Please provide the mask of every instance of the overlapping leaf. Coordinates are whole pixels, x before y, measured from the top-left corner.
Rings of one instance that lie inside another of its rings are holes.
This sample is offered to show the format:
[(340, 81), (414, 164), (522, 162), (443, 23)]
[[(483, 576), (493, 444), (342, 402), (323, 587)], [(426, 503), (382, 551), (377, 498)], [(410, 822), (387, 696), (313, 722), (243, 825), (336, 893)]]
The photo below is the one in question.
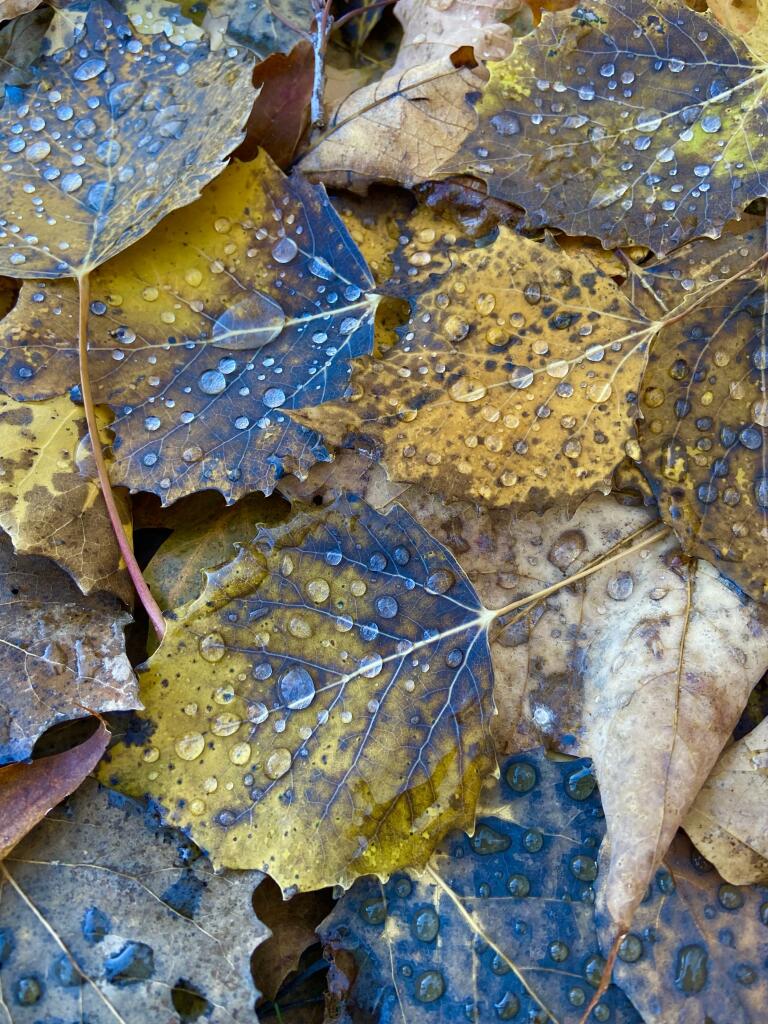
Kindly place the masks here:
[(137, 804), (106, 793), (90, 781), (63, 807), (52, 812), (0, 867), (0, 1001), (11, 1024), (74, 1019), (99, 1024), (129, 1021), (205, 1020), (217, 1024), (253, 1021), (253, 990), (248, 961), (252, 948), (266, 937), (253, 912), (250, 895), (262, 876), (255, 872), (215, 874), (199, 850), (171, 830), (159, 829)]
[(701, 852), (729, 882), (740, 885), (768, 880), (768, 732), (768, 719), (764, 719), (752, 732), (724, 751), (698, 795), (684, 823), (685, 830)]
[(768, 360), (766, 281), (760, 259), (765, 250), (765, 232), (762, 226), (742, 234), (731, 234), (717, 241), (694, 242), (669, 258), (639, 270), (631, 285), (634, 300), (645, 305), (651, 315), (661, 316), (686, 293), (694, 295), (709, 288), (711, 296), (683, 319), (665, 326), (653, 347), (639, 400), (644, 419), (637, 427), (643, 463), (657, 495), (662, 515), (674, 528), (686, 550), (709, 559), (757, 600), (768, 597), (768, 469), (765, 462), (768, 449), (768, 398), (766, 391)]
[[(467, 1019), (482, 1022), (514, 1020), (578, 1022), (597, 985), (604, 967), (593, 918), (592, 885), (597, 875), (596, 850), (604, 831), (599, 799), (588, 761), (552, 762), (537, 750), (504, 763), (501, 780), (482, 796), (481, 817), (472, 837), (453, 831), (440, 845), (421, 879), (399, 873), (384, 885), (374, 879), (361, 879), (341, 900), (321, 929), (327, 956), (340, 964), (329, 986), (334, 994), (341, 990), (349, 1019), (408, 1024)], [(610, 985), (593, 1018), (625, 1024), (640, 1024), (640, 1017), (620, 990)], [(345, 957), (354, 962), (354, 971), (347, 968)]]
[(455, 561), (401, 508), (383, 517), (352, 498), (330, 510), (300, 516), (283, 528), (264, 533), (261, 548), (244, 548), (234, 561), (209, 574), (200, 598), (177, 611), (142, 680), (149, 735), (144, 745), (115, 747), (101, 778), (129, 793), (151, 792), (171, 822), (187, 828), (221, 865), (266, 868), (284, 890), (349, 882), (365, 871), (388, 872), (402, 865), (424, 863), (442, 834), (453, 826), (471, 827), (480, 780), (494, 765), (489, 736), (491, 670), (485, 631), (487, 616)]
[[(724, 882), (711, 865), (693, 850), (684, 835), (678, 835), (636, 916), (632, 940), (624, 942), (625, 955), (618, 958), (612, 975), (639, 1011), (645, 1024), (699, 1024), (706, 1021), (731, 1024), (762, 1024), (768, 992), (768, 926), (768, 889), (756, 886), (737, 887)], [(600, 935), (605, 951), (610, 941), (607, 930)]]
[(100, 492), (96, 484), (81, 474), (77, 465), (82, 443), (87, 431), (83, 410), (65, 396), (43, 403), (22, 403), (0, 396), (0, 525), (12, 538), (16, 552), (50, 557), (70, 573), (84, 593), (107, 589), (130, 604), (132, 592), (124, 571), (120, 566), (120, 555)]
[[(418, 483), (449, 498), (467, 497), (495, 505), (545, 503), (582, 496), (597, 488), (608, 489), (611, 475), (633, 433), (635, 395), (645, 366), (647, 345), (654, 331), (611, 280), (582, 255), (571, 255), (514, 235), (502, 225), (496, 240), (485, 248), (452, 248), (437, 239), (434, 258), (453, 264), (411, 300), (412, 315), (397, 344), (380, 357), (354, 365), (351, 399), (300, 412), (299, 419), (318, 429), (329, 442), (378, 451), (392, 480)], [(429, 267), (434, 257), (427, 248), (417, 247), (413, 265)]]
[(142, 36), (104, 0), (90, 4), (82, 33), (69, 51), (39, 60), (35, 81), (20, 100), (7, 100), (0, 113), (0, 148), (3, 152), (2, 219), (0, 226), (0, 269), (14, 277), (69, 277), (97, 265), (138, 239), (169, 211), (194, 200), (203, 186), (223, 169), (225, 159), (241, 139), (241, 129), (253, 100), (248, 59), (225, 50), (213, 55), (206, 40), (175, 45), (164, 35)]
[[(370, 273), (322, 191), (296, 176), (287, 180), (263, 153), (254, 163), (231, 165), (191, 208), (174, 213), (131, 250), (93, 273), (89, 361), (96, 400), (115, 408), (113, 481), (159, 494), (165, 503), (205, 487), (221, 490), (229, 501), (257, 489), (269, 493), (284, 469), (304, 472), (316, 459), (328, 457), (317, 435), (293, 422), (290, 411), (341, 395), (349, 379), (349, 359), (371, 350), (375, 304)], [(16, 308), (5, 322), (1, 387), (18, 398), (37, 399), (62, 390), (76, 371), (76, 294), (71, 284), (25, 284)]]
[(288, 53), (298, 41), (307, 38), (313, 25), (313, 9), (311, 0), (271, 0), (265, 3), (254, 3), (247, 0), (208, 0), (204, 26), (214, 35), (221, 33), (252, 51), (260, 62), (273, 53)]
[(127, 710), (139, 706), (134, 676), (125, 653), (124, 627), (130, 620), (118, 600), (107, 593), (83, 597), (67, 574), (48, 559), (29, 555), (15, 555), (7, 535), (0, 535), (0, 765), (28, 758), (38, 737), (49, 727), (61, 721), (87, 716), (89, 709), (97, 711)]
[[(767, 194), (768, 148), (766, 144), (766, 48), (754, 53), (713, 19), (672, 0), (596, 0), (559, 13), (545, 14), (535, 33), (518, 40), (509, 58), (492, 66), (490, 82), (477, 107), (480, 123), (448, 169), (470, 170), (487, 182), (489, 193), (525, 207), (529, 224), (556, 226), (571, 234), (598, 236), (608, 248), (638, 242), (661, 254), (696, 235), (718, 235), (727, 220), (737, 217), (751, 199)], [(763, 21), (759, 38), (767, 38)]]

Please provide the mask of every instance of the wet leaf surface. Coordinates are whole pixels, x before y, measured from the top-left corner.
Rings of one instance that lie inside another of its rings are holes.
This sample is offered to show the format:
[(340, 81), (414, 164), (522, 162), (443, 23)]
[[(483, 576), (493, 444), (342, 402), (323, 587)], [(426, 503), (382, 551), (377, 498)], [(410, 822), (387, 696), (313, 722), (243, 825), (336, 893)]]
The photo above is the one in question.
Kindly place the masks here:
[(683, 319), (662, 329), (653, 347), (639, 398), (644, 420), (637, 426), (643, 465), (657, 495), (662, 516), (674, 528), (686, 550), (706, 558), (759, 601), (768, 597), (768, 474), (764, 460), (768, 439), (766, 299), (766, 281), (762, 265), (752, 266), (765, 250), (765, 227), (760, 224), (744, 234), (730, 234), (717, 241), (695, 241), (667, 259), (642, 268), (630, 286), (635, 300), (659, 311), (667, 310), (686, 289), (690, 295), (709, 287), (712, 296)]
[(723, 752), (709, 777), (703, 786), (685, 820), (684, 827), (697, 848), (717, 869), (728, 882), (738, 885), (768, 881), (768, 823), (766, 816), (768, 785), (768, 719), (764, 719), (754, 730)]
[(212, 34), (219, 32), (251, 51), (261, 61), (275, 53), (288, 53), (298, 41), (307, 38), (313, 22), (312, 3), (308, 0), (271, 0), (267, 3), (250, 3), (243, 0), (211, 0), (207, 4), (207, 12), (204, 24)]
[(14, 554), (8, 535), (0, 534), (0, 758), (0, 765), (28, 758), (38, 737), (49, 727), (61, 721), (87, 716), (90, 711), (127, 710), (138, 706), (135, 678), (125, 652), (124, 628), (130, 620), (117, 599), (104, 593), (83, 597), (68, 575), (47, 558)]
[(629, 996), (647, 1024), (700, 1024), (703, 1020), (726, 1024), (760, 1024), (763, 1018), (768, 986), (766, 959), (768, 952), (768, 889), (756, 886), (733, 886), (726, 883), (680, 833), (674, 843), (637, 914), (633, 928), (634, 942), (625, 945), (625, 955), (618, 958), (613, 977)]
[[(85, 594), (101, 590), (110, 591), (127, 603), (132, 602), (132, 591), (120, 562), (119, 551), (98, 485), (79, 472), (79, 457), (88, 454), (87, 429), (82, 408), (65, 396), (43, 403), (21, 403), (0, 395), (0, 526), (11, 536), (17, 553), (48, 556), (69, 572)], [(130, 530), (129, 512), (125, 511)]]
[(14, 277), (62, 277), (92, 268), (137, 240), (168, 212), (195, 199), (203, 185), (222, 171), (225, 159), (242, 138), (241, 129), (253, 100), (248, 59), (227, 52), (211, 53), (206, 40), (176, 46), (164, 35), (142, 36), (104, 0), (90, 3), (82, 37), (63, 56), (43, 57), (35, 68), (35, 81), (19, 99), (7, 98), (0, 112), (0, 143), (4, 156), (2, 200), (4, 222), (0, 227), (0, 269)]
[[(550, 762), (539, 749), (503, 762), (501, 779), (484, 792), (474, 836), (453, 831), (440, 845), (423, 876), (398, 873), (384, 885), (372, 877), (358, 880), (322, 926), (321, 934), (352, 1020), (416, 1024), (440, 1020), (557, 1022), (576, 1024), (594, 993), (604, 962), (600, 954), (591, 901), (597, 871), (596, 852), (604, 831), (598, 793), (587, 760)], [(611, 985), (593, 1019), (638, 1024), (641, 1019), (624, 995)], [(344, 973), (351, 974), (349, 960), (357, 973), (349, 992), (344, 992)]]
[(148, 736), (144, 745), (115, 747), (100, 777), (130, 794), (151, 793), (172, 823), (188, 828), (219, 865), (266, 868), (283, 889), (309, 889), (351, 880), (368, 871), (386, 872), (426, 860), (442, 834), (455, 825), (471, 825), (480, 780), (494, 765), (489, 736), (491, 670), (485, 630), (487, 616), (454, 559), (400, 508), (383, 517), (351, 498), (332, 509), (299, 515), (284, 527), (264, 532), (261, 547), (244, 548), (235, 560), (210, 574), (201, 598), (177, 611), (142, 680)]
[(515, 235), (501, 225), (497, 239), (485, 248), (453, 247), (428, 235), (409, 255), (412, 265), (432, 271), (433, 263), (447, 266), (446, 273), (427, 278), (429, 285), (411, 298), (411, 317), (397, 343), (382, 356), (354, 364), (350, 399), (299, 413), (301, 420), (319, 430), (329, 442), (378, 453), (392, 480), (418, 483), (449, 498), (466, 497), (493, 505), (542, 506), (608, 488), (611, 475), (633, 433), (634, 397), (641, 379), (653, 330), (613, 283), (584, 256), (566, 254)]
[(249, 971), (250, 951), (266, 935), (251, 908), (251, 893), (262, 877), (256, 872), (214, 874), (206, 857), (178, 833), (160, 827), (143, 806), (101, 790), (91, 780), (66, 804), (52, 812), (0, 867), (0, 1004), (5, 1022), (28, 1024), (42, 1020), (86, 1020), (93, 1024), (112, 1024), (116, 1020), (205, 1020), (217, 1024), (253, 1021), (254, 992)]
[[(341, 395), (349, 379), (351, 359), (371, 350), (376, 302), (368, 269), (322, 191), (296, 176), (287, 180), (263, 153), (255, 162), (231, 165), (194, 205), (171, 216), (130, 251), (101, 268), (92, 276), (89, 364), (96, 399), (115, 409), (113, 482), (156, 493), (167, 503), (200, 489), (218, 488), (230, 502), (256, 489), (269, 493), (283, 470), (302, 472), (327, 453), (317, 435), (294, 422), (290, 411)], [(71, 284), (26, 284), (14, 311), (4, 322), (6, 355), (1, 386), (16, 397), (37, 398), (63, 390), (76, 365), (76, 294)]]
[(557, 226), (570, 234), (598, 236), (607, 248), (640, 243), (661, 254), (697, 235), (718, 235), (728, 219), (737, 218), (750, 200), (766, 194), (765, 61), (711, 18), (670, 0), (632, 0), (626, 3), (597, 0), (556, 14), (544, 14), (537, 30), (519, 40), (507, 59), (492, 66), (490, 83), (478, 104), (479, 126), (464, 142), (460, 156), (447, 164), (447, 171), (473, 172), (487, 182), (489, 193), (526, 208), (528, 224)]

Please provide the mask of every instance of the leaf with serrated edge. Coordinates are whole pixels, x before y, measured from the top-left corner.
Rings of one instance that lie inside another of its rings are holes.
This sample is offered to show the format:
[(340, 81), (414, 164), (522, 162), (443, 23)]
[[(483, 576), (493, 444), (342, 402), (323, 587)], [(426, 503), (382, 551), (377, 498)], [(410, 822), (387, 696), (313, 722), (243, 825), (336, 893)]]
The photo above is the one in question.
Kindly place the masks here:
[(88, 716), (89, 711), (129, 710), (140, 706), (133, 673), (125, 651), (124, 629), (130, 620), (117, 599), (105, 593), (84, 597), (67, 574), (47, 558), (15, 554), (7, 536), (0, 532), (0, 765), (29, 758), (38, 737), (57, 722)]
[[(433, 242), (435, 259), (448, 257), (451, 267), (411, 300), (412, 314), (397, 343), (380, 357), (354, 364), (350, 399), (299, 412), (296, 417), (319, 430), (330, 443), (379, 452), (392, 480), (419, 484), (446, 497), (476, 499), (492, 505), (535, 505), (582, 497), (594, 489), (609, 489), (611, 475), (633, 433), (636, 394), (656, 325), (646, 322), (611, 279), (580, 254), (574, 255), (525, 239), (500, 226), (497, 239), (485, 248), (452, 247), (442, 237)], [(420, 248), (420, 265), (429, 264), (433, 254)]]
[[(131, 604), (132, 590), (120, 562), (119, 551), (98, 486), (79, 472), (78, 459), (87, 431), (83, 410), (65, 396), (41, 403), (21, 403), (0, 395), (0, 526), (11, 536), (16, 552), (50, 557), (69, 572), (85, 594), (106, 589)], [(130, 531), (130, 520), (126, 510), (127, 527)]]
[[(319, 930), (331, 968), (329, 982), (331, 1005), (341, 992), (348, 1015), (337, 1019), (386, 1021), (395, 1024), (423, 1024), (471, 1019), (481, 1022), (521, 1020), (577, 1024), (596, 987), (603, 967), (590, 899), (597, 871), (596, 850), (605, 830), (595, 783), (588, 761), (549, 761), (539, 748), (503, 763), (501, 779), (484, 790), (479, 807), (480, 818), (472, 838), (455, 830), (442, 841), (422, 876), (396, 875), (384, 885), (372, 878), (361, 879), (341, 900)], [(639, 1016), (617, 986), (609, 986), (595, 1020), (604, 1017), (618, 1024), (641, 1024)]]
[[(251, 950), (268, 934), (253, 912), (250, 895), (263, 876), (255, 872), (216, 874), (201, 852), (179, 834), (159, 827), (141, 805), (106, 792), (89, 780), (66, 804), (55, 810), (0, 864), (0, 931), (3, 968), (0, 978), (0, 1000), (13, 1024), (30, 1024), (42, 1020), (86, 1021), (95, 1024), (203, 1019), (214, 1024), (253, 1023), (254, 991), (249, 966)], [(34, 991), (39, 987), (40, 999), (21, 1002), (16, 993)], [(194, 1018), (181, 1012), (186, 1005), (196, 1012)]]
[(723, 752), (699, 793), (683, 824), (686, 831), (699, 850), (718, 870), (727, 881), (736, 885), (768, 881), (768, 719), (764, 719), (758, 727)]
[(132, 244), (171, 210), (195, 200), (203, 185), (222, 171), (225, 159), (242, 138), (242, 128), (253, 101), (250, 62), (244, 54), (212, 53), (206, 39), (177, 46), (164, 35), (145, 36), (133, 30), (130, 23), (104, 0), (89, 4), (82, 34), (70, 51), (39, 59), (34, 82), (19, 100), (8, 97), (0, 111), (0, 139), (4, 168), (0, 192), (3, 220), (0, 224), (0, 272), (15, 277), (77, 277)]
[(144, 746), (115, 746), (100, 778), (128, 793), (151, 792), (171, 822), (188, 829), (220, 865), (267, 869), (284, 890), (350, 883), (363, 872), (387, 873), (402, 865), (424, 863), (442, 834), (453, 826), (471, 827), (480, 781), (495, 765), (489, 738), (491, 671), (486, 635), (488, 617), (455, 561), (401, 508), (383, 517), (352, 497), (329, 510), (314, 510), (264, 534), (260, 547), (243, 548), (235, 561), (209, 574), (203, 595), (172, 616), (163, 642), (148, 664), (142, 690), (152, 731)]
[(508, 58), (491, 66), (491, 80), (478, 103), (479, 126), (463, 143), (462, 151), (442, 169), (444, 173), (474, 173), (487, 183), (489, 193), (525, 207), (529, 225), (558, 227), (570, 234), (598, 237), (608, 249), (635, 242), (661, 254), (697, 235), (717, 236), (727, 221), (738, 216), (750, 200), (767, 194), (766, 89), (768, 66), (712, 18), (671, 0), (591, 0), (571, 10), (544, 15), (536, 31), (518, 40)]

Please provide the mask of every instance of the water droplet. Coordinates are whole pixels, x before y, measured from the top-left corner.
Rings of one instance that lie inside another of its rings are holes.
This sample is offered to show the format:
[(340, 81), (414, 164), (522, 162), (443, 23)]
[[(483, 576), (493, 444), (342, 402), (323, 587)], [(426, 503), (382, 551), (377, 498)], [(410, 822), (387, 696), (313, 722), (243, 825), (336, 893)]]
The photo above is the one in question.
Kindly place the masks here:
[(325, 602), (328, 598), (330, 594), (330, 586), (324, 579), (314, 579), (307, 584), (306, 589), (308, 595), (312, 601), (318, 604)]
[(175, 744), (175, 750), (179, 757), (186, 761), (191, 761), (196, 759), (202, 754), (205, 747), (205, 741), (203, 736), (198, 732), (193, 732), (184, 735), (177, 740)]
[(474, 834), (470, 839), (470, 845), (475, 853), (482, 855), (490, 855), (502, 852), (508, 849), (511, 843), (511, 838), (498, 832), (486, 824), (481, 824), (478, 825)]
[(276, 388), (269, 388), (265, 393), (263, 399), (264, 404), (270, 408), (276, 408), (282, 406), (286, 400), (286, 396), (283, 390)]
[(629, 963), (633, 963), (640, 959), (643, 953), (643, 945), (641, 939), (635, 935), (630, 933), (625, 936), (620, 945), (618, 951), (618, 957), (622, 960)]
[(582, 531), (573, 529), (564, 531), (555, 541), (549, 551), (547, 557), (550, 563), (562, 571), (567, 570), (573, 562), (577, 560), (586, 548), (586, 538)]
[(285, 264), (291, 261), (296, 255), (298, 251), (298, 246), (294, 240), (286, 236), (278, 240), (272, 250), (272, 256), (275, 261), (281, 264)]
[(416, 998), (421, 1002), (427, 1003), (434, 1002), (442, 996), (445, 990), (445, 984), (443, 976), (439, 970), (430, 970), (422, 973), (416, 979), (414, 993)]
[(447, 569), (438, 569), (427, 578), (426, 585), (427, 589), (438, 594), (444, 594), (449, 591), (456, 581), (454, 573)]
[(104, 71), (107, 65), (105, 60), (101, 58), (89, 58), (82, 63), (73, 73), (73, 77), (79, 81), (88, 81), (96, 77)]
[(198, 385), (201, 391), (206, 394), (211, 395), (219, 394), (226, 389), (226, 380), (224, 374), (218, 369), (211, 369), (203, 372), (199, 378)]
[(490, 123), (498, 134), (502, 136), (513, 136), (521, 133), (521, 124), (519, 118), (513, 114), (506, 112), (500, 112), (490, 118)]
[(240, 766), (245, 765), (251, 759), (251, 747), (249, 743), (245, 742), (238, 742), (229, 750), (229, 760), (234, 764)]
[(519, 898), (523, 898), (528, 896), (530, 892), (530, 880), (524, 875), (518, 873), (511, 875), (507, 883), (507, 888), (511, 896)]
[(199, 648), (201, 656), (207, 661), (213, 663), (220, 661), (224, 657), (225, 651), (225, 647), (223, 638), (219, 632), (211, 632), (200, 641)]
[(388, 596), (381, 596), (376, 601), (376, 609), (381, 616), (386, 619), (392, 619), (397, 615), (399, 608), (398, 603), (395, 598)]
[(314, 682), (311, 675), (304, 667), (294, 666), (289, 669), (278, 679), (278, 691), (281, 701), (289, 708), (293, 710), (300, 710), (309, 706), (314, 699), (316, 691)]
[(375, 897), (371, 897), (362, 901), (359, 908), (358, 913), (362, 920), (371, 925), (377, 925), (381, 924), (385, 921), (387, 912), (385, 903), (381, 898)]
[(634, 579), (631, 573), (622, 570), (607, 582), (606, 589), (608, 596), (617, 601), (625, 601), (631, 596), (634, 588)]
[(66, 193), (70, 193), (75, 191), (82, 185), (83, 181), (82, 176), (78, 173), (72, 172), (63, 176), (60, 181), (60, 189)]
[(292, 758), (290, 751), (286, 748), (277, 748), (268, 756), (265, 766), (265, 773), (270, 779), (277, 780), (287, 773), (291, 766)]
[(434, 908), (428, 907), (418, 911), (413, 919), (412, 926), (413, 932), (417, 939), (423, 942), (430, 942), (434, 940), (438, 933), (440, 925), (440, 919)]
[(706, 983), (708, 976), (708, 952), (703, 946), (696, 944), (684, 945), (678, 952), (674, 982), (675, 986), (686, 995), (690, 995), (700, 992)]
[(534, 765), (526, 761), (518, 761), (512, 763), (508, 768), (505, 775), (506, 780), (511, 789), (517, 793), (526, 793), (533, 789), (536, 784), (537, 778), (537, 773)]

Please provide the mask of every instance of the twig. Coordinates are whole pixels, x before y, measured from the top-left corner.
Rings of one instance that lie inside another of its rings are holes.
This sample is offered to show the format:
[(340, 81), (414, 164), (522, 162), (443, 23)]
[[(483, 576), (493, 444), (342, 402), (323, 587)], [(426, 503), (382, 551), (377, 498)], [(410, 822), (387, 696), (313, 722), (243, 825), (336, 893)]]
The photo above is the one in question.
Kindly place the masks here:
[(312, 36), (312, 43), (314, 58), (314, 68), (313, 85), (311, 101), (311, 116), (312, 126), (320, 129), (325, 126), (325, 117), (323, 104), (325, 80), (325, 58), (328, 40), (334, 24), (334, 19), (330, 12), (332, 0), (312, 0), (315, 24)]
[(165, 620), (147, 585), (125, 532), (115, 500), (100, 439), (91, 388), (87, 355), (88, 351), (87, 330), (90, 287), (88, 271), (78, 275), (79, 304), (78, 339), (81, 395), (100, 487), (115, 537), (128, 572), (140, 600), (159, 639), (162, 640), (165, 630)]

